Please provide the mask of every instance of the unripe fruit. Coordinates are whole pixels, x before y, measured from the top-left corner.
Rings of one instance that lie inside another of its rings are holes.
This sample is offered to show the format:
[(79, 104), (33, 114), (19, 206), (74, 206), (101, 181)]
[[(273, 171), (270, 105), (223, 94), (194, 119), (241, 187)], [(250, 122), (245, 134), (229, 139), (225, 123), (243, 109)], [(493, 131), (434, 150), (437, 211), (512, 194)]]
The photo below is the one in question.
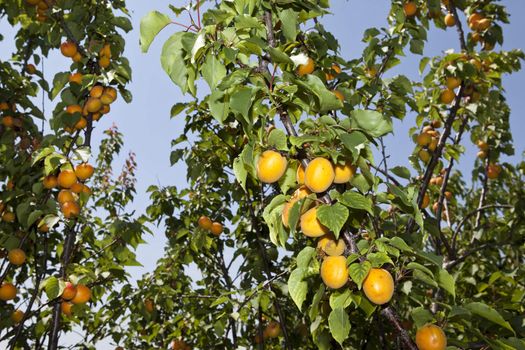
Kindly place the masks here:
[(299, 76), (303, 76), (309, 74), (310, 74), (314, 71), (315, 67), (315, 63), (312, 58), (308, 58), (306, 63), (304, 64), (300, 64), (297, 69), (297, 73)]
[(66, 169), (64, 169), (59, 173), (58, 178), (58, 183), (61, 188), (70, 188), (73, 184), (77, 182), (77, 178), (75, 174), (72, 170)]
[(454, 100), (456, 96), (453, 90), (447, 89), (446, 89), (442, 91), (440, 97), (440, 102), (444, 104), (451, 104)]
[(11, 300), (15, 298), (17, 293), (17, 288), (11, 283), (3, 283), (0, 287), (0, 300), (7, 301), (7, 300)]
[(77, 292), (73, 299), (70, 301), (74, 304), (83, 304), (89, 301), (91, 297), (91, 290), (86, 286), (82, 284), (80, 284), (76, 286)]
[(417, 6), (414, 2), (410, 1), (407, 1), (403, 6), (404, 13), (406, 17), (412, 17), (416, 14), (417, 10)]
[(74, 57), (77, 53), (77, 47), (75, 43), (69, 41), (65, 41), (67, 42), (62, 43), (60, 47), (61, 53), (66, 57)]
[(286, 158), (279, 153), (275, 151), (271, 150), (267, 150), (262, 153), (259, 158), (257, 165), (257, 175), (259, 180), (264, 183), (273, 183), (278, 181), (284, 174), (286, 170), (287, 166), (287, 162)]
[(346, 264), (346, 258), (343, 256), (327, 256), (322, 262), (320, 271), (321, 277), (326, 286), (333, 289), (337, 289), (343, 287), (347, 283), (348, 279), (348, 270)]
[(348, 162), (343, 165), (339, 164), (337, 164), (334, 168), (335, 175), (334, 178), (333, 183), (338, 184), (343, 184), (348, 182), (352, 179), (355, 174), (357, 168)]
[(319, 157), (311, 161), (308, 165), (305, 171), (305, 184), (312, 192), (316, 193), (320, 193), (326, 191), (332, 184), (335, 178), (335, 171), (331, 162), (325, 158)]
[(428, 163), (431, 157), (430, 153), (426, 150), (422, 149), (418, 152), (418, 155), (419, 159), (425, 163)]
[(24, 312), (18, 309), (12, 313), (10, 317), (13, 322), (13, 323), (17, 324), (21, 322), (24, 317)]
[(77, 292), (77, 288), (70, 282), (66, 282), (65, 284), (66, 284), (61, 296), (63, 300), (69, 301), (71, 300), (76, 296)]
[(427, 132), (423, 132), (416, 136), (416, 141), (419, 146), (426, 146), (430, 143), (432, 139), (431, 135)]
[(305, 236), (312, 237), (319, 237), (323, 235), (328, 233), (330, 231), (324, 226), (323, 226), (317, 218), (317, 208), (312, 208), (302, 214), (300, 220), (300, 224), (301, 230)]
[(10, 263), (16, 266), (19, 266), (23, 264), (26, 260), (26, 256), (25, 252), (21, 249), (17, 248), (10, 250), (8, 254), (8, 259)]
[(363, 290), (368, 299), (373, 303), (378, 305), (382, 305), (389, 302), (393, 296), (394, 290), (394, 281), (391, 274), (387, 270), (378, 268), (372, 268), (369, 272), (363, 283)]
[(56, 176), (52, 175), (49, 175), (45, 177), (44, 176), (43, 183), (44, 188), (48, 189), (52, 189), (58, 187), (58, 181)]
[(65, 217), (69, 219), (72, 218), (77, 217), (80, 213), (80, 208), (78, 204), (73, 201), (69, 201), (64, 203), (61, 205), (61, 210), (64, 216)]
[(75, 169), (75, 174), (79, 180), (84, 181), (88, 179), (93, 175), (94, 171), (94, 167), (91, 165), (87, 163), (83, 163), (78, 165)]
[(201, 229), (206, 230), (211, 230), (212, 224), (213, 224), (210, 218), (206, 216), (201, 216), (198, 220), (198, 225)]
[(333, 234), (329, 233), (321, 237), (320, 238), (317, 245), (317, 248), (323, 251), (330, 256), (339, 256), (343, 254), (346, 248), (346, 245), (343, 239), (336, 240)]
[(217, 222), (213, 222), (211, 227), (210, 230), (213, 235), (218, 236), (223, 232), (223, 226), (222, 224)]
[(445, 350), (447, 346), (447, 339), (445, 334), (441, 328), (432, 324), (428, 324), (418, 329), (416, 333), (416, 344), (419, 350)]

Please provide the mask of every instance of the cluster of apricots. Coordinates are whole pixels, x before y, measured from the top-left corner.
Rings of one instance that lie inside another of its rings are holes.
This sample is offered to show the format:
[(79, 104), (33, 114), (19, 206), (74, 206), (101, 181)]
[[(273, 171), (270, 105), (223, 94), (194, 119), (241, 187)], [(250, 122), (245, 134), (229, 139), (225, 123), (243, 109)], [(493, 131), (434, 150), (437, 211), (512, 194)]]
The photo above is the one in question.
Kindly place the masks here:
[(437, 120), (428, 125), (424, 126), (421, 132), (415, 138), (415, 142), (420, 148), (418, 152), (418, 156), (420, 160), (424, 163), (428, 163), (431, 158), (431, 154), (436, 150), (439, 141), (440, 133), (436, 129), (441, 128), (441, 121)]
[[(298, 65), (296, 72), (298, 76), (302, 77), (309, 74), (313, 73), (315, 69), (315, 62), (311, 57), (307, 57), (305, 62)], [(341, 67), (335, 63), (325, 72), (325, 78), (327, 82), (333, 81), (342, 71)], [(342, 102), (344, 102), (344, 96), (339, 90), (335, 89), (331, 92)]]
[(0, 108), (1, 124), (5, 129), (9, 129), (16, 133), (18, 137), (14, 140), (18, 143), (18, 148), (23, 152), (28, 152), (28, 154), (40, 147), (41, 136), (39, 134), (35, 135), (30, 133), (31, 132), (24, 127), (24, 116), (23, 112), (19, 112), (15, 103), (2, 101), (4, 102), (0, 102)]
[(456, 96), (456, 94), (454, 90), (460, 86), (461, 85), (461, 81), (460, 79), (456, 77), (451, 76), (446, 78), (445, 84), (445, 88), (441, 91), (440, 98), (440, 102), (444, 104), (450, 104), (455, 100)]
[[(306, 237), (318, 238), (317, 249), (322, 259), (320, 274), (323, 284), (332, 289), (340, 289), (349, 283), (349, 275), (345, 253), (347, 249), (344, 239), (337, 239), (327, 227), (323, 226), (317, 217), (317, 206), (302, 208), (300, 220), (300, 230)], [(333, 165), (328, 159), (317, 157), (309, 162), (305, 169), (301, 164), (298, 168), (296, 175), (298, 187), (289, 200), (283, 207), (282, 222), (285, 227), (289, 227), (289, 213), (293, 205), (300, 200), (312, 194), (320, 194), (326, 191), (334, 184), (344, 184), (349, 182), (355, 174), (357, 168), (349, 163)], [(394, 278), (388, 270), (381, 268), (371, 268), (363, 282), (362, 289), (367, 298), (376, 305), (385, 305), (392, 299), (395, 288)], [(278, 152), (271, 150), (266, 150), (258, 157), (256, 170), (258, 179), (262, 182), (270, 184), (279, 181), (286, 171), (288, 164), (287, 159)], [(430, 324), (418, 329), (416, 336), (416, 342), (420, 350), (440, 350), (446, 348), (446, 336), (440, 327)], [(440, 135), (430, 133), (429, 140)], [(440, 123), (435, 122), (433, 126), (440, 127)], [(434, 127), (430, 127), (426, 132), (433, 131)], [(256, 342), (261, 341), (256, 335)]]
[(91, 291), (89, 287), (83, 284), (77, 284), (76, 286), (70, 282), (66, 282), (63, 291), (61, 295), (61, 310), (64, 315), (68, 316), (72, 316), (72, 309), (73, 305), (84, 304), (88, 302), (91, 298)]
[[(26, 260), (26, 254), (22, 249), (18, 248), (13, 249), (9, 250), (7, 258), (11, 265), (16, 267), (20, 266), (24, 264)], [(4, 282), (0, 288), (0, 300), (7, 301), (15, 299), (17, 294), (17, 289), (15, 285), (9, 282)], [(10, 319), (11, 317), (12, 322), (16, 324), (22, 321), (24, 317), (24, 312), (16, 308), (11, 314)]]
[(43, 22), (47, 21), (49, 8), (52, 7), (55, 2), (55, 0), (26, 0), (26, 4), (29, 6), (32, 6), (36, 8), (36, 17), (37, 21), (42, 22)]
[[(493, 180), (498, 178), (502, 171), (502, 169), (501, 165), (494, 163), (490, 162), (487, 166), (486, 168), (486, 172), (487, 178)], [(478, 149), (479, 147), (479, 152), (477, 153), (477, 157), (483, 160), (487, 158), (489, 154), (489, 145), (486, 141), (479, 140), (477, 143)]]
[(77, 217), (80, 213), (80, 206), (78, 202), (80, 193), (91, 194), (91, 190), (84, 182), (91, 178), (94, 172), (94, 167), (87, 163), (81, 163), (74, 168), (74, 170), (65, 168), (58, 173), (58, 175), (51, 174), (44, 177), (42, 182), (44, 187), (49, 190), (60, 188), (60, 191), (58, 192), (56, 197), (65, 218), (69, 219)]
[(223, 226), (221, 223), (217, 222), (213, 222), (209, 217), (205, 216), (201, 216), (198, 220), (198, 226), (202, 229), (211, 232), (213, 235), (218, 237), (223, 231)]
[(80, 52), (78, 50), (77, 44), (71, 41), (65, 41), (67, 42), (63, 42), (60, 46), (60, 50), (63, 56), (70, 58), (75, 62), (79, 62), (82, 60), (82, 56)]
[(484, 15), (478, 12), (474, 12), (468, 17), (467, 21), (469, 28), (473, 31), (470, 35), (470, 39), (475, 43), (480, 43), (483, 45), (483, 49), (489, 51), (493, 49), (494, 45), (488, 41), (484, 40), (486, 31), (489, 30), (492, 24), (492, 21), (484, 16)]
[[(110, 113), (110, 106), (117, 98), (117, 91), (112, 87), (105, 87), (101, 85), (95, 85), (90, 89), (89, 94), (83, 106), (77, 105), (70, 105), (66, 107), (66, 114), (71, 115), (78, 113), (82, 114), (80, 118), (73, 127), (66, 127), (65, 130), (70, 133), (72, 133), (76, 130), (81, 130), (86, 128), (88, 124), (87, 118), (90, 114), (93, 121), (97, 121), (105, 114)], [(81, 84), (82, 78), (82, 74), (77, 72), (78, 73), (72, 73), (69, 78), (70, 83), (75, 84)]]

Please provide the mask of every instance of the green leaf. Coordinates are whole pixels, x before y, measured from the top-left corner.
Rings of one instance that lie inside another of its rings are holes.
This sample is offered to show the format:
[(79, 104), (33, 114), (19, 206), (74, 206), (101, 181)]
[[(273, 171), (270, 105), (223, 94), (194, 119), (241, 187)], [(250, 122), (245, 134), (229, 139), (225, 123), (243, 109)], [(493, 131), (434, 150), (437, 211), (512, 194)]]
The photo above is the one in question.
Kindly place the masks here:
[(511, 326), (496, 310), (485, 304), (480, 302), (473, 302), (463, 306), (467, 309), (472, 313), (488, 320), (494, 323), (499, 325), (515, 334), (515, 332)]
[(453, 277), (446, 270), (442, 269), (440, 269), (437, 274), (437, 277), (439, 286), (445, 290), (455, 299), (455, 281)]
[(353, 301), (350, 289), (344, 289), (343, 291), (339, 290), (334, 291), (330, 296), (329, 302), (332, 309), (341, 308), (345, 309), (346, 308), (351, 305)]
[(229, 111), (229, 102), (225, 101), (225, 94), (221, 90), (215, 89), (209, 97), (208, 103), (210, 110), (211, 115), (221, 124), (223, 124), (228, 115)]
[(392, 132), (392, 121), (378, 112), (369, 110), (353, 110), (350, 115), (352, 119), (353, 123), (355, 123), (357, 127), (361, 128), (369, 134), (374, 137), (380, 137)]
[(392, 260), (386, 253), (382, 252), (374, 252), (376, 253), (371, 253), (367, 255), (367, 260), (370, 261), (371, 265), (374, 267), (380, 267), (387, 263), (394, 265), (393, 261)]
[(306, 298), (308, 287), (307, 281), (302, 281), (305, 273), (305, 269), (299, 268), (292, 271), (288, 280), (288, 290), (290, 295), (292, 299), (299, 309), (301, 309), (302, 305)]
[(349, 133), (344, 133), (339, 136), (345, 147), (351, 152), (354, 159), (357, 159), (361, 150), (366, 148), (366, 145), (370, 142), (367, 138), (363, 133), (358, 131), (356, 131)]
[(68, 82), (69, 77), (70, 73), (62, 72), (56, 74), (53, 80), (53, 89), (51, 90), (49, 98), (52, 100), (56, 97)]
[(187, 103), (177, 103), (172, 106), (170, 114), (172, 119), (174, 117), (175, 117), (179, 114), (187, 107)]
[(407, 264), (406, 268), (412, 270), (418, 270), (423, 272), (427, 274), (432, 278), (434, 278), (434, 275), (431, 270), (424, 266), (418, 263), (414, 262), (409, 262), (411, 263)]
[(394, 174), (402, 178), (409, 179), (411, 178), (411, 175), (409, 170), (408, 169), (408, 168), (400, 166), (397, 166), (390, 169), (390, 171)]
[(157, 11), (152, 11), (142, 18), (140, 25), (140, 37), (139, 41), (142, 52), (147, 52), (152, 42), (161, 30), (171, 23), (171, 20), (168, 16)]
[(230, 104), (232, 110), (240, 113), (248, 122), (248, 113), (252, 103), (251, 98), (252, 100), (252, 89), (248, 87), (241, 87), (235, 92), (231, 95)]
[(297, 262), (297, 267), (306, 269), (309, 265), (313, 257), (314, 258), (316, 254), (316, 249), (312, 247), (305, 247), (297, 256), (296, 260)]
[(233, 165), (233, 169), (235, 176), (237, 180), (241, 185), (243, 189), (246, 189), (246, 181), (248, 173), (245, 167), (244, 163), (242, 159), (242, 155), (240, 155), (234, 160)]
[(297, 18), (298, 16), (296, 12), (291, 9), (280, 11), (279, 15), (282, 25), (282, 30), (285, 37), (288, 41), (293, 42), (295, 41), (297, 34)]
[(413, 251), (411, 247), (401, 238), (396, 236), (397, 237), (392, 237), (389, 242), (390, 245), (397, 248), (402, 251), (408, 252), (412, 252)]
[(351, 327), (348, 315), (343, 308), (336, 308), (331, 311), (328, 320), (330, 331), (334, 339), (341, 345), (342, 345), (344, 341), (348, 338)]
[(204, 78), (210, 87), (212, 91), (218, 84), (226, 75), (226, 69), (214, 53), (207, 55), (201, 71)]
[(411, 315), (411, 316), (414, 321), (416, 328), (420, 328), (421, 327), (428, 323), (430, 323), (433, 321), (434, 317), (431, 312), (427, 309), (423, 307), (417, 307), (412, 310)]
[(60, 292), (59, 282), (57, 278), (53, 276), (51, 276), (42, 282), (41, 288), (43, 288), (47, 296), (50, 300), (54, 299), (58, 297)]
[(361, 289), (363, 281), (364, 281), (372, 267), (371, 263), (369, 261), (365, 261), (361, 263), (354, 263), (349, 266), (349, 273), (350, 277), (354, 283), (356, 283), (359, 289)]
[(189, 72), (185, 61), (184, 40), (196, 39), (194, 33), (177, 32), (168, 39), (163, 46), (161, 56), (161, 65), (173, 82), (178, 85), (182, 92), (186, 93), (188, 89), (188, 80)]
[(321, 224), (331, 230), (334, 234), (337, 239), (341, 230), (349, 216), (349, 212), (347, 208), (339, 203), (331, 205), (324, 205), (320, 206), (317, 210), (317, 217)]
[(278, 150), (286, 151), (288, 150), (286, 134), (280, 129), (273, 129), (270, 133), (268, 137), (268, 145)]
[(333, 110), (337, 110), (342, 108), (343, 106), (342, 102), (331, 91), (327, 89), (323, 81), (318, 77), (310, 73), (306, 78), (306, 80), (300, 79), (296, 79), (294, 82), (298, 85), (303, 87), (307, 90), (306, 93), (308, 96), (313, 95), (316, 99), (316, 111), (321, 113), (326, 112)]
[(350, 208), (364, 210), (373, 215), (372, 204), (372, 200), (357, 192), (353, 191), (348, 191), (338, 198), (339, 202)]
[(292, 64), (293, 64), (293, 62), (290, 58), (290, 57), (280, 50), (276, 48), (270, 47), (269, 46), (268, 51), (273, 62), (277, 63)]

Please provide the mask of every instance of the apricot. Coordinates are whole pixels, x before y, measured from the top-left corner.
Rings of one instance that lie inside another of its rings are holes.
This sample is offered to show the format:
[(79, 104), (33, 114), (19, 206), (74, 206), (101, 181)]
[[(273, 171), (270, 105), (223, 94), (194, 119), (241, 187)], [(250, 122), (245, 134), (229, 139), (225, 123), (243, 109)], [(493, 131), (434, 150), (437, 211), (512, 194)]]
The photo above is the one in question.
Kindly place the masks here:
[(368, 299), (373, 303), (378, 305), (382, 305), (389, 302), (393, 296), (394, 290), (394, 281), (392, 276), (387, 270), (379, 268), (372, 268), (369, 272), (363, 283), (363, 290)]
[(33, 75), (36, 74), (37, 69), (36, 68), (33, 64), (27, 64), (26, 66), (26, 70), (29, 74)]
[(332, 65), (330, 69), (330, 72), (324, 74), (327, 81), (329, 81), (334, 80), (336, 75), (341, 73), (342, 70), (341, 70), (340, 66), (334, 63)]
[(485, 142), (481, 140), (480, 139), (477, 143), (478, 148), (483, 151), (487, 151), (489, 149), (489, 145)]
[(419, 159), (425, 163), (428, 163), (430, 160), (431, 156), (429, 152), (427, 150), (421, 149), (418, 153), (418, 155)]
[(454, 15), (450, 13), (449, 13), (445, 16), (444, 21), (446, 26), (450, 27), (455, 26), (456, 23), (456, 19)]
[(280, 323), (273, 321), (272, 320), (265, 328), (263, 332), (263, 337), (266, 338), (277, 338), (281, 333), (281, 328)]
[(154, 310), (155, 306), (153, 300), (148, 298), (148, 299), (145, 300), (144, 303), (145, 308), (148, 313), (152, 313)]
[(110, 58), (111, 56), (111, 47), (109, 43), (106, 43), (99, 52), (100, 57), (101, 56)]
[(17, 293), (17, 288), (11, 283), (3, 283), (0, 287), (0, 300), (6, 301), (11, 300), (15, 298)]
[(428, 150), (434, 152), (437, 147), (439, 141), (437, 137), (432, 137), (430, 144), (428, 146)]
[(2, 214), (2, 220), (5, 222), (9, 223), (13, 223), (16, 219), (15, 213), (7, 211)]
[(428, 193), (425, 193), (423, 199), (421, 206), (421, 209), (423, 209), (427, 208), (430, 203), (430, 197)]
[(106, 87), (101, 97), (100, 97), (103, 104), (108, 105), (114, 102), (117, 98), (117, 90), (112, 87)]
[(61, 310), (63, 314), (67, 316), (71, 316), (72, 314), (72, 310), (73, 304), (69, 302), (63, 301), (61, 304)]
[(344, 165), (340, 164), (335, 165), (334, 168), (335, 175), (334, 178), (333, 183), (338, 184), (343, 184), (348, 182), (352, 179), (356, 172), (356, 166), (355, 166), (348, 162), (347, 161)]
[(487, 156), (487, 152), (483, 151), (479, 151), (477, 154), (477, 157), (481, 159), (485, 159)]
[(282, 215), (282, 220), (283, 224), (285, 227), (289, 227), (289, 212), (290, 210), (297, 201), (304, 198), (310, 194), (311, 194), (311, 191), (305, 186), (301, 186), (295, 191), (290, 200), (284, 205)]
[(501, 166), (498, 164), (490, 163), (487, 167), (487, 177), (492, 180), (498, 178), (502, 170)]
[(95, 98), (91, 97), (86, 101), (85, 109), (90, 113), (94, 113), (100, 111), (102, 107), (102, 103), (100, 99), (99, 98)]
[(79, 130), (81, 130), (87, 127), (87, 119), (83, 117), (81, 117), (74, 126), (74, 129)]
[(62, 299), (68, 301), (74, 299), (77, 293), (77, 288), (70, 282), (66, 282), (65, 285), (65, 287), (61, 295)]
[(67, 42), (62, 43), (60, 47), (60, 50), (63, 56), (67, 57), (73, 58), (78, 52), (76, 44), (70, 41), (65, 41)]
[(210, 230), (213, 235), (218, 236), (223, 232), (223, 226), (221, 223), (217, 222), (213, 222), (211, 227)]
[(450, 104), (454, 101), (456, 96), (453, 90), (447, 89), (446, 89), (442, 91), (440, 95), (440, 102), (444, 104)]
[(300, 224), (301, 230), (305, 236), (312, 237), (319, 237), (324, 235), (330, 231), (324, 226), (323, 226), (317, 218), (317, 208), (313, 207), (300, 216)]
[(304, 184), (305, 178), (305, 172), (304, 168), (301, 163), (297, 168), (296, 175), (296, 179), (298, 184), (300, 185)]
[(61, 210), (64, 216), (65, 217), (69, 219), (72, 218), (77, 217), (80, 213), (80, 208), (78, 204), (76, 202), (72, 201), (67, 201), (61, 205)]
[(97, 98), (97, 99), (101, 98), (101, 97), (104, 92), (104, 87), (100, 85), (97, 85), (92, 87), (89, 94), (90, 94), (90, 97)]
[(110, 65), (110, 58), (106, 56), (102, 56), (104, 57), (100, 57), (98, 62), (100, 67), (106, 69), (104, 68), (108, 68)]
[(410, 1), (407, 1), (403, 6), (404, 13), (406, 17), (412, 17), (416, 14), (417, 10), (417, 6), (414, 2)]
[(58, 178), (58, 185), (62, 188), (70, 188), (73, 184), (77, 182), (77, 178), (74, 171), (68, 169), (64, 169), (59, 173)]
[(346, 258), (343, 256), (327, 256), (322, 262), (320, 271), (321, 277), (326, 286), (333, 289), (337, 289), (343, 287), (347, 283), (348, 279), (348, 271), (346, 263)]
[(271, 150), (265, 150), (260, 156), (257, 165), (257, 175), (259, 180), (264, 183), (273, 183), (278, 181), (284, 174), (286, 170), (287, 166), (287, 162), (286, 158), (279, 153), (275, 151)]
[(78, 194), (82, 193), (84, 189), (84, 185), (82, 183), (78, 182), (74, 184), (73, 184), (70, 189), (71, 192)]
[(14, 125), (14, 118), (11, 116), (4, 116), (2, 119), (2, 124), (7, 128), (12, 128)]
[(171, 343), (172, 350), (191, 350), (191, 348), (182, 340), (173, 340), (172, 345)]
[(477, 22), (477, 31), (481, 31), (480, 32), (484, 31), (490, 27), (491, 25), (491, 20), (486, 18), (483, 18)]
[(58, 180), (56, 176), (52, 175), (49, 175), (45, 177), (44, 176), (43, 183), (44, 188), (48, 189), (52, 189), (58, 187)]
[(21, 249), (17, 248), (10, 250), (8, 254), (8, 259), (10, 263), (16, 266), (19, 266), (23, 264), (26, 260), (26, 256), (25, 252)]
[(330, 256), (339, 256), (343, 254), (346, 248), (346, 245), (343, 239), (336, 240), (334, 234), (329, 233), (319, 238), (317, 248), (323, 251)]
[(24, 316), (24, 312), (18, 309), (13, 312), (12, 313), (10, 317), (13, 322), (13, 323), (17, 324), (21, 322), (23, 320)]
[(448, 89), (453, 90), (460, 86), (461, 84), (461, 79), (460, 79), (456, 77), (447, 77), (446, 80), (446, 85)]
[(474, 13), (469, 16), (467, 21), (470, 28), (473, 30), (477, 31), (479, 26), (479, 21), (483, 19), (485, 17), (479, 13)]
[(91, 296), (91, 292), (90, 288), (82, 284), (78, 284), (76, 288), (77, 290), (76, 294), (75, 295), (70, 301), (74, 304), (84, 304), (90, 300)]
[(71, 105), (66, 107), (66, 113), (71, 114), (78, 113), (82, 113), (82, 107), (78, 105)]
[(300, 76), (304, 76), (310, 74), (314, 71), (315, 67), (315, 63), (313, 59), (309, 58), (307, 58), (307, 62), (304, 64), (300, 64), (297, 69), (297, 74)]
[(69, 83), (74, 83), (80, 85), (82, 84), (82, 80), (83, 76), (81, 73), (77, 72), (76, 73), (72, 73), (68, 78)]
[(426, 146), (430, 143), (432, 139), (431, 135), (427, 132), (424, 132), (417, 135), (416, 139), (416, 143), (420, 146)]
[(333, 90), (332, 93), (342, 102), (344, 102), (345, 99), (343, 94), (339, 91), (337, 90)]
[(332, 184), (335, 178), (335, 171), (332, 163), (328, 160), (322, 157), (318, 157), (311, 161), (308, 165), (305, 171), (305, 184), (312, 192), (316, 193), (320, 193), (326, 191)]
[(447, 346), (447, 339), (445, 334), (442, 329), (438, 326), (431, 324), (427, 324), (417, 330), (416, 335), (416, 344), (419, 350), (445, 350)]
[(211, 230), (213, 224), (210, 218), (206, 216), (201, 216), (198, 220), (198, 225), (201, 229), (206, 230)]
[(64, 204), (66, 202), (72, 202), (76, 201), (75, 197), (73, 195), (72, 191), (63, 189), (59, 192), (57, 196), (57, 200), (60, 204)]
[(82, 56), (78, 51), (72, 58), (73, 61), (76, 62), (80, 62), (82, 60)]
[(75, 174), (76, 176), (79, 180), (84, 181), (88, 179), (93, 175), (94, 171), (94, 167), (91, 165), (87, 163), (83, 163), (76, 166), (75, 170)]

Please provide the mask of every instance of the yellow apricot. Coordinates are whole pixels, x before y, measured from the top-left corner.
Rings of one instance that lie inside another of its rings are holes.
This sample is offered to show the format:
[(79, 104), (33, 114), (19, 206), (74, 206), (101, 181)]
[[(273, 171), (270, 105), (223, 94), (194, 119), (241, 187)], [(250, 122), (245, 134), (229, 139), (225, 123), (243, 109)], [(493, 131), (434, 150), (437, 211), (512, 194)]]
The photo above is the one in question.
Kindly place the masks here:
[(311, 161), (308, 165), (305, 171), (305, 184), (312, 192), (316, 193), (320, 193), (325, 191), (331, 186), (334, 181), (335, 177), (335, 171), (332, 163), (328, 160), (322, 157), (318, 157)]
[(284, 174), (286, 170), (287, 166), (287, 162), (286, 158), (279, 153), (272, 150), (268, 150), (263, 152), (259, 158), (257, 165), (257, 175), (259, 180), (264, 183), (273, 183), (278, 181)]
[(348, 270), (346, 264), (346, 258), (343, 256), (327, 256), (322, 262), (320, 271), (321, 277), (326, 286), (333, 289), (337, 289), (343, 287), (347, 283), (348, 279)]
[(382, 305), (389, 302), (393, 296), (394, 290), (394, 281), (391, 274), (387, 270), (379, 268), (372, 268), (369, 272), (363, 283), (363, 290), (368, 299), (373, 303), (378, 305)]
[(329, 233), (321, 237), (320, 237), (317, 245), (318, 249), (324, 251), (327, 255), (332, 256), (339, 256), (343, 254), (346, 248), (346, 245), (343, 239), (336, 240), (334, 234)]
[(317, 208), (312, 208), (302, 214), (300, 220), (300, 224), (301, 230), (305, 236), (312, 237), (319, 237), (329, 232), (329, 230), (324, 226), (323, 226), (317, 218)]
[(356, 170), (356, 166), (353, 165), (348, 162), (343, 165), (342, 164), (338, 164), (334, 167), (335, 175), (333, 182), (337, 184), (343, 184), (349, 182), (355, 174)]

